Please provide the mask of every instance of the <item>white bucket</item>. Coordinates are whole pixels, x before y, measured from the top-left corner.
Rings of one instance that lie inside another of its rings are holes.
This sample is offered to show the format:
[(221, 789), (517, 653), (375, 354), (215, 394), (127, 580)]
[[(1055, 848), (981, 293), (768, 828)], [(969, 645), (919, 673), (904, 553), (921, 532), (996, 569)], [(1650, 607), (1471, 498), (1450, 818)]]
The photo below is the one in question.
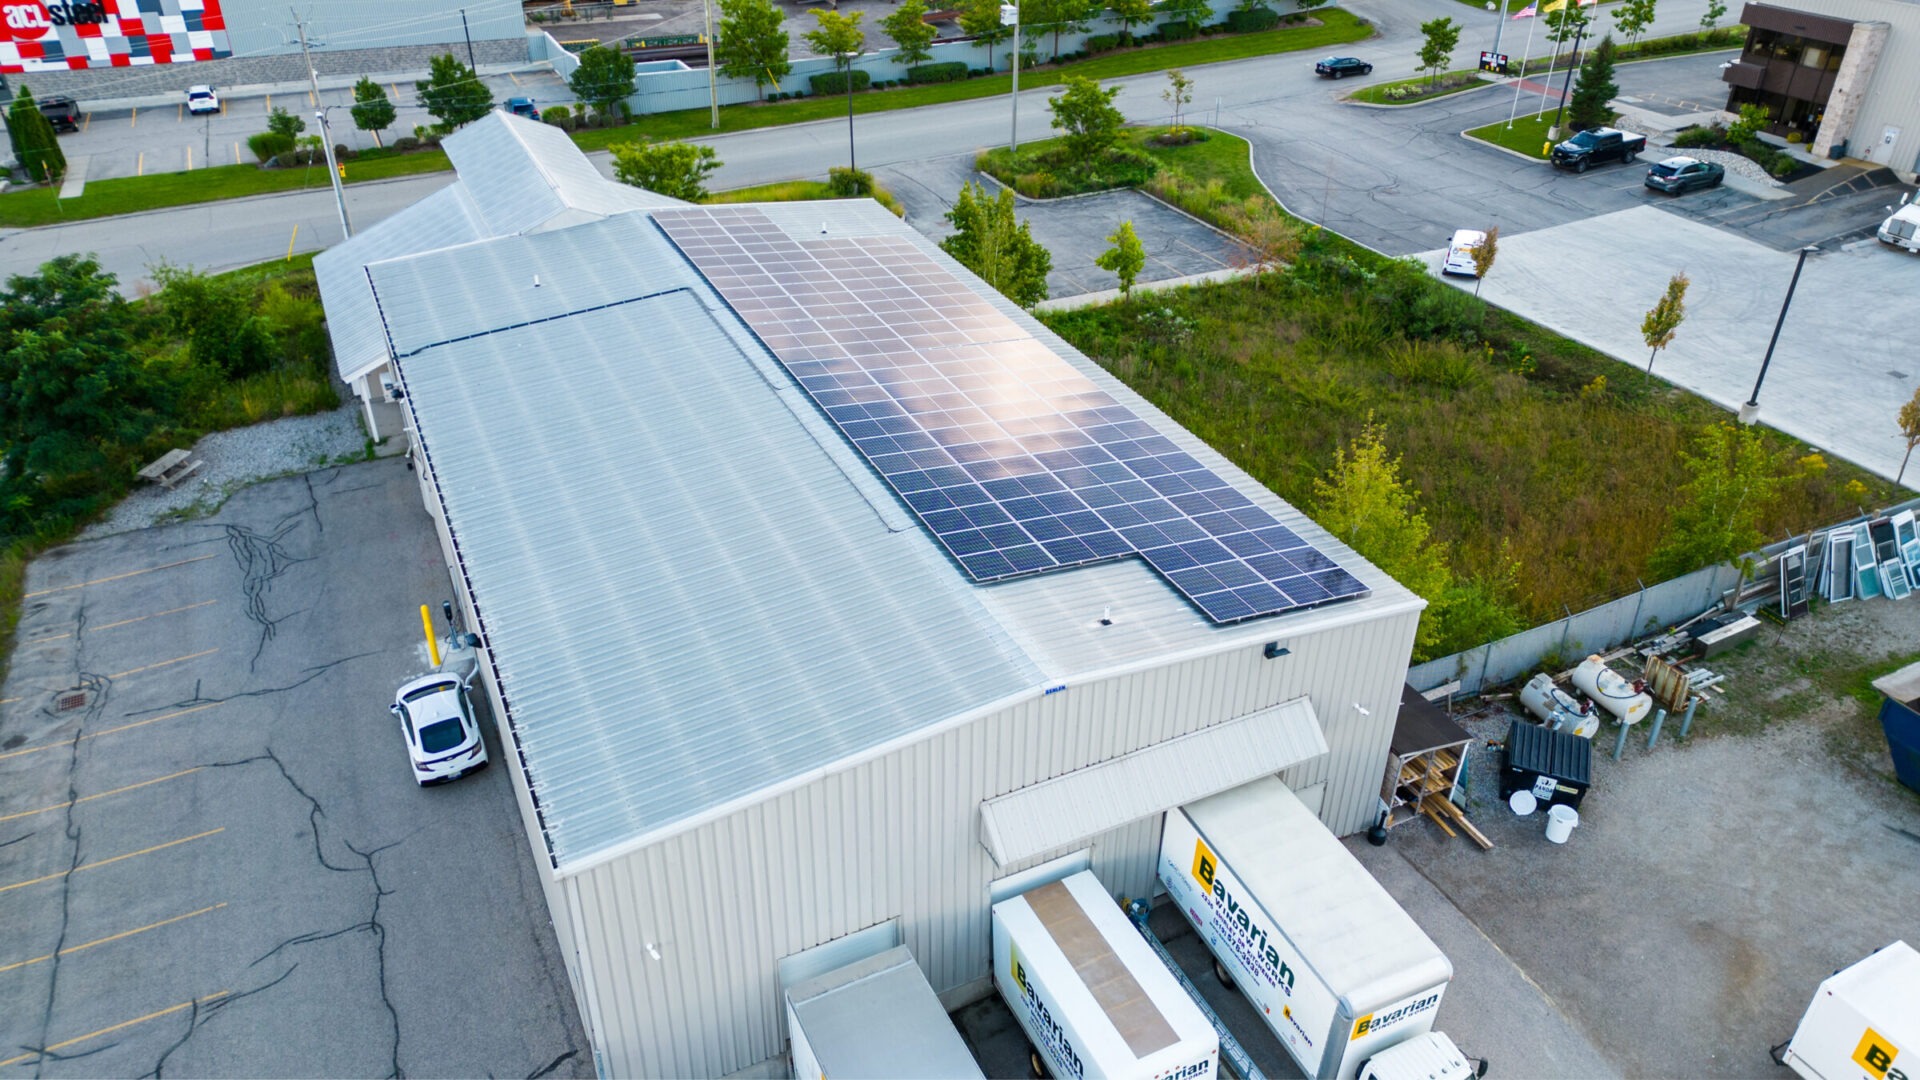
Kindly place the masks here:
[(1546, 830), (1546, 837), (1551, 843), (1564, 844), (1569, 839), (1572, 831), (1579, 823), (1578, 811), (1569, 806), (1555, 805), (1549, 809)]

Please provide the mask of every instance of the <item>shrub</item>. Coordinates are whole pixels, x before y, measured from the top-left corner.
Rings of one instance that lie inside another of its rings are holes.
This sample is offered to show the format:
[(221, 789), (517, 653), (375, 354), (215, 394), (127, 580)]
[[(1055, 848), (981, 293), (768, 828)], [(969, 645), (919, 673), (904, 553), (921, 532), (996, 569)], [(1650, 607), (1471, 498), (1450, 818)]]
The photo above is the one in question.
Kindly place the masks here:
[(549, 123), (564, 126), (564, 122), (570, 119), (572, 112), (566, 105), (552, 105), (542, 111), (542, 118)]
[[(849, 73), (831, 72), (810, 76), (809, 81), (811, 91), (816, 94), (845, 94), (849, 86), (846, 81)], [(870, 72), (855, 69), (851, 73), (852, 87), (855, 91), (868, 89), (872, 82)]]
[(869, 172), (847, 167), (834, 166), (829, 169), (829, 187), (835, 196), (844, 198), (871, 197), (874, 189), (873, 175)]
[(1119, 34), (1101, 34), (1088, 37), (1085, 42), (1085, 51), (1090, 54), (1099, 54), (1119, 48), (1122, 43)]
[(399, 153), (404, 153), (419, 149), (421, 141), (415, 136), (402, 136), (392, 141), (391, 149)]
[(259, 162), (266, 163), (277, 156), (292, 151), (295, 144), (294, 136), (274, 131), (265, 131), (249, 136), (247, 142), (250, 150)]
[(1255, 8), (1244, 10), (1235, 10), (1228, 13), (1225, 20), (1226, 28), (1232, 32), (1241, 33), (1268, 30), (1277, 27), (1280, 19), (1279, 14), (1267, 8)]
[(1199, 34), (1199, 26), (1193, 22), (1183, 21), (1163, 23), (1159, 28), (1158, 35), (1161, 41), (1176, 41), (1192, 39)]
[(1673, 145), (1677, 148), (1718, 147), (1725, 139), (1725, 130), (1717, 125), (1705, 127), (1694, 126), (1684, 129), (1675, 135)]
[(958, 81), (968, 78), (969, 70), (965, 62), (953, 61), (919, 65), (909, 69), (905, 81), (910, 84), (925, 84)]

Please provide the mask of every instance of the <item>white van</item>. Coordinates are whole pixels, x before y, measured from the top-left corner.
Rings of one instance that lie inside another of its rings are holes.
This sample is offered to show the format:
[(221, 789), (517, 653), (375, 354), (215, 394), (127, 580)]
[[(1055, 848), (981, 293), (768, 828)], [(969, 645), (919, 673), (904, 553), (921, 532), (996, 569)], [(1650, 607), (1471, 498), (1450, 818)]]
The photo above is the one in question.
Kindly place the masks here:
[(1441, 268), (1442, 274), (1478, 277), (1478, 271), (1473, 260), (1473, 250), (1485, 242), (1486, 233), (1478, 230), (1462, 229), (1456, 231), (1451, 238)]
[(1877, 230), (1877, 237), (1883, 243), (1915, 253), (1920, 253), (1920, 203), (1912, 202), (1912, 195), (1903, 195), (1899, 207), (1884, 221)]

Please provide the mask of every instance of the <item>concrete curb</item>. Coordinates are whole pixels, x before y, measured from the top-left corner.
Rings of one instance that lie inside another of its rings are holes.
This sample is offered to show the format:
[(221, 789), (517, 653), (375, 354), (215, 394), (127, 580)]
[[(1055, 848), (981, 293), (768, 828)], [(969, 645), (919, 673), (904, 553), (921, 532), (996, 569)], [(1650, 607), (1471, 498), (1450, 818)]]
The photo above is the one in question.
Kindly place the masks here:
[[(1192, 285), (1210, 284), (1234, 280), (1258, 273), (1256, 268), (1229, 267), (1219, 270), (1150, 282), (1142, 282), (1134, 286), (1133, 294), (1161, 292)], [(1110, 289), (1068, 297), (1054, 298), (1040, 302), (1031, 309), (1036, 312), (1064, 311), (1103, 305), (1122, 299), (1123, 295), (1119, 289)]]

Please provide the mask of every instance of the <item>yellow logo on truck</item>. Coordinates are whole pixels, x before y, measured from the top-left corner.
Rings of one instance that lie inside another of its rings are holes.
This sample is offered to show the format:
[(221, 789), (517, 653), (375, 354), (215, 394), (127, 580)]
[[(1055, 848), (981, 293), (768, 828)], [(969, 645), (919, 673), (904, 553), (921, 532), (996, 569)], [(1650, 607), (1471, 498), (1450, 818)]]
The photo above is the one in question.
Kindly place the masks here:
[(1196, 838), (1192, 872), (1192, 876), (1210, 891), (1214, 888), (1217, 859), (1202, 839)]
[(1898, 1050), (1890, 1041), (1881, 1036), (1871, 1028), (1867, 1028), (1853, 1055), (1853, 1060), (1872, 1075), (1884, 1078), (1889, 1076)]

